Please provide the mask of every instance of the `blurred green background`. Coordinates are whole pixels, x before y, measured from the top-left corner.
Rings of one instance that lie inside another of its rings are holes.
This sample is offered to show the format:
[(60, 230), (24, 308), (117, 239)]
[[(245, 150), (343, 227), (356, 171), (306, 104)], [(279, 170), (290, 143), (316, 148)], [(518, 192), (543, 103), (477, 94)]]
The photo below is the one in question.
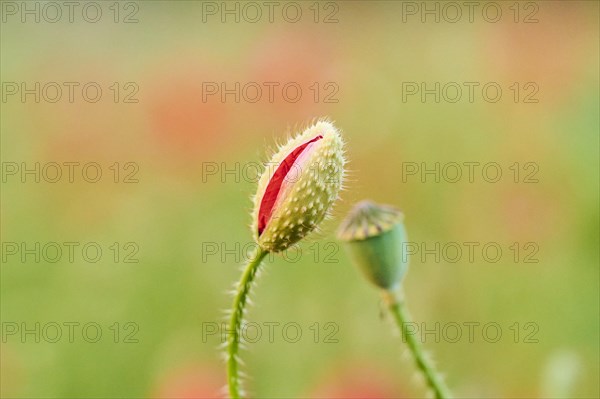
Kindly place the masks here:
[[(250, 239), (250, 210), (255, 184), (246, 165), (264, 161), (269, 148), (317, 117), (329, 116), (345, 134), (350, 171), (346, 190), (322, 232), (301, 243), (299, 260), (278, 256), (268, 262), (255, 290), (247, 321), (259, 323), (263, 336), (242, 353), (253, 397), (424, 397), (425, 390), (389, 318), (382, 314), (379, 294), (359, 274), (335, 239), (335, 228), (352, 205), (365, 197), (403, 209), (410, 240), (433, 248), (435, 243), (496, 242), (504, 251), (498, 263), (487, 262), (478, 250), (472, 263), (464, 254), (458, 262), (415, 255), (404, 283), (414, 320), (440, 332), (439, 343), (431, 333), (424, 341), (457, 397), (599, 397), (599, 158), (598, 2), (496, 2), (503, 14), (497, 23), (481, 14), (487, 3), (478, 1), (471, 23), (465, 6), (457, 23), (447, 3), (437, 3), (440, 19), (424, 13), (422, 2), (297, 2), (302, 14), (298, 23), (286, 2), (277, 3), (270, 23), (267, 5), (257, 2), (263, 17), (253, 23), (255, 12), (243, 3), (182, 1), (98, 2), (102, 17), (94, 23), (96, 7), (78, 1), (71, 23), (65, 2), (57, 2), (64, 15), (56, 22), (52, 4), (2, 1), (1, 33), (2, 254), (1, 279), (1, 395), (7, 398), (86, 398), (215, 397), (225, 381), (219, 334), (212, 329), (222, 321)], [(433, 168), (436, 163), (497, 162), (504, 173), (499, 182), (489, 183), (477, 172), (471, 184), (465, 175), (456, 183), (403, 173), (409, 162)], [(206, 82), (236, 84), (278, 82), (272, 103), (265, 92), (258, 102), (206, 94)], [(465, 89), (461, 101), (406, 95), (406, 82), (420, 84), (480, 82), (471, 103)], [(98, 163), (103, 175), (97, 183), (86, 182), (77, 167), (71, 184), (64, 165), (60, 181), (49, 183), (54, 172), (21, 175), (24, 167), (32, 169), (38, 161), (41, 169), (52, 162)], [(64, 250), (58, 262), (47, 262), (54, 252), (23, 255), (21, 244), (31, 248), (56, 241)], [(102, 97), (95, 103), (84, 101), (81, 88), (91, 81), (102, 87)], [(494, 81), (503, 89), (498, 102), (484, 101), (480, 87)], [(280, 87), (294, 81), (303, 89), (299, 102), (286, 101)], [(85, 260), (80, 249), (91, 241), (103, 249), (98, 263)], [(297, 323), (303, 334), (296, 344), (281, 333), (285, 323)], [(450, 322), (462, 326), (462, 339), (452, 343), (442, 331)], [(481, 333), (486, 323), (497, 323), (503, 333), (496, 343)], [(536, 183), (523, 183), (527, 161), (537, 166)], [(536, 263), (524, 263), (527, 242), (537, 246)], [(40, 82), (39, 103), (31, 93), (22, 100), (21, 83), (33, 89)], [(46, 83), (55, 82), (64, 89), (62, 98), (54, 103), (53, 86)], [(71, 263), (63, 242), (78, 243)], [(466, 323), (480, 323), (470, 343)], [(71, 103), (64, 82), (77, 82)], [(269, 343), (267, 323), (280, 323)], [(517, 263), (509, 246), (517, 242), (521, 249)], [(39, 9), (40, 22), (20, 8)], [(537, 86), (536, 104), (523, 100)], [(511, 166), (517, 161), (521, 174), (516, 184)], [(234, 14), (221, 16), (224, 9), (239, 9), (239, 23)], [(71, 340), (67, 323), (77, 323)], [(514, 102), (514, 82), (521, 91)]]

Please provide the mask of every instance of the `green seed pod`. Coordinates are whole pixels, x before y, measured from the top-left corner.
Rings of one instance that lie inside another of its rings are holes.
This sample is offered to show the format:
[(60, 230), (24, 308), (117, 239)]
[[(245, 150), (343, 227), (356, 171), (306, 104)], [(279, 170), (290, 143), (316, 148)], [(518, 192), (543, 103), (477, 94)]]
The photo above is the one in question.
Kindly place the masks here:
[(394, 289), (401, 281), (408, 268), (408, 260), (405, 245), (407, 237), (403, 221), (404, 216), (400, 211), (390, 206), (377, 204), (370, 201), (362, 201), (356, 205), (342, 223), (338, 231), (338, 238), (346, 243), (347, 249), (352, 259), (369, 281), (381, 288), (388, 290)]
[(253, 223), (252, 228), (255, 240), (264, 251), (277, 252), (285, 250), (315, 229), (327, 215), (332, 205), (337, 198), (343, 182), (345, 161), (343, 150), (343, 141), (339, 132), (329, 121), (319, 121), (281, 147), (272, 158), (260, 179), (254, 202)]

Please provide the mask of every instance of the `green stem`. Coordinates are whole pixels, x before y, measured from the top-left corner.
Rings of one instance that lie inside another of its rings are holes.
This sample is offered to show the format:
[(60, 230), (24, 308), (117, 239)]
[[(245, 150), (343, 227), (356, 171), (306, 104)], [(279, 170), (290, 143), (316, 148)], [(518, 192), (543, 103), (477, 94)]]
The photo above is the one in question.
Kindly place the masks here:
[(435, 398), (440, 399), (450, 398), (451, 395), (443, 380), (436, 370), (431, 361), (424, 353), (421, 345), (413, 333), (408, 330), (408, 327), (411, 323), (411, 319), (406, 307), (402, 292), (395, 292), (387, 291), (383, 294), (401, 332), (403, 339), (407, 344), (414, 357), (417, 366), (424, 376), (427, 383), (434, 392)]
[(259, 247), (256, 251), (246, 267), (238, 284), (232, 308), (231, 317), (228, 334), (228, 359), (227, 363), (228, 369), (228, 385), (230, 398), (235, 399), (240, 399), (240, 390), (239, 363), (238, 355), (240, 343), (240, 330), (245, 308), (252, 283), (256, 275), (262, 260), (268, 253)]

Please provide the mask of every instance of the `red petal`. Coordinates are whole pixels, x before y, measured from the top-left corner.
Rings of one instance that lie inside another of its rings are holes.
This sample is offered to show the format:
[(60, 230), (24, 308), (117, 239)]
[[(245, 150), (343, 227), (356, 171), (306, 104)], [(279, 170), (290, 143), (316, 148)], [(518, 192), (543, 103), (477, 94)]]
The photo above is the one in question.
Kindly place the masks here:
[(282, 185), (287, 175), (291, 169), (295, 161), (309, 144), (324, 138), (321, 134), (313, 139), (297, 147), (281, 162), (268, 184), (262, 199), (258, 216), (258, 234), (261, 235), (272, 215), (274, 205), (276, 201)]

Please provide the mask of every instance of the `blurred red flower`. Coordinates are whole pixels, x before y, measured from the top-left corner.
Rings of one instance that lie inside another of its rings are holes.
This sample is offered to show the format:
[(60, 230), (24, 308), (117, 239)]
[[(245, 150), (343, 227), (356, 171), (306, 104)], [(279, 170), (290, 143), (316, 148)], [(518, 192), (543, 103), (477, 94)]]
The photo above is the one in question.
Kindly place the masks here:
[(166, 374), (161, 380), (157, 388), (149, 397), (159, 399), (212, 399), (223, 398), (222, 389), (225, 385), (225, 379), (221, 374), (208, 367), (195, 365), (176, 369)]

